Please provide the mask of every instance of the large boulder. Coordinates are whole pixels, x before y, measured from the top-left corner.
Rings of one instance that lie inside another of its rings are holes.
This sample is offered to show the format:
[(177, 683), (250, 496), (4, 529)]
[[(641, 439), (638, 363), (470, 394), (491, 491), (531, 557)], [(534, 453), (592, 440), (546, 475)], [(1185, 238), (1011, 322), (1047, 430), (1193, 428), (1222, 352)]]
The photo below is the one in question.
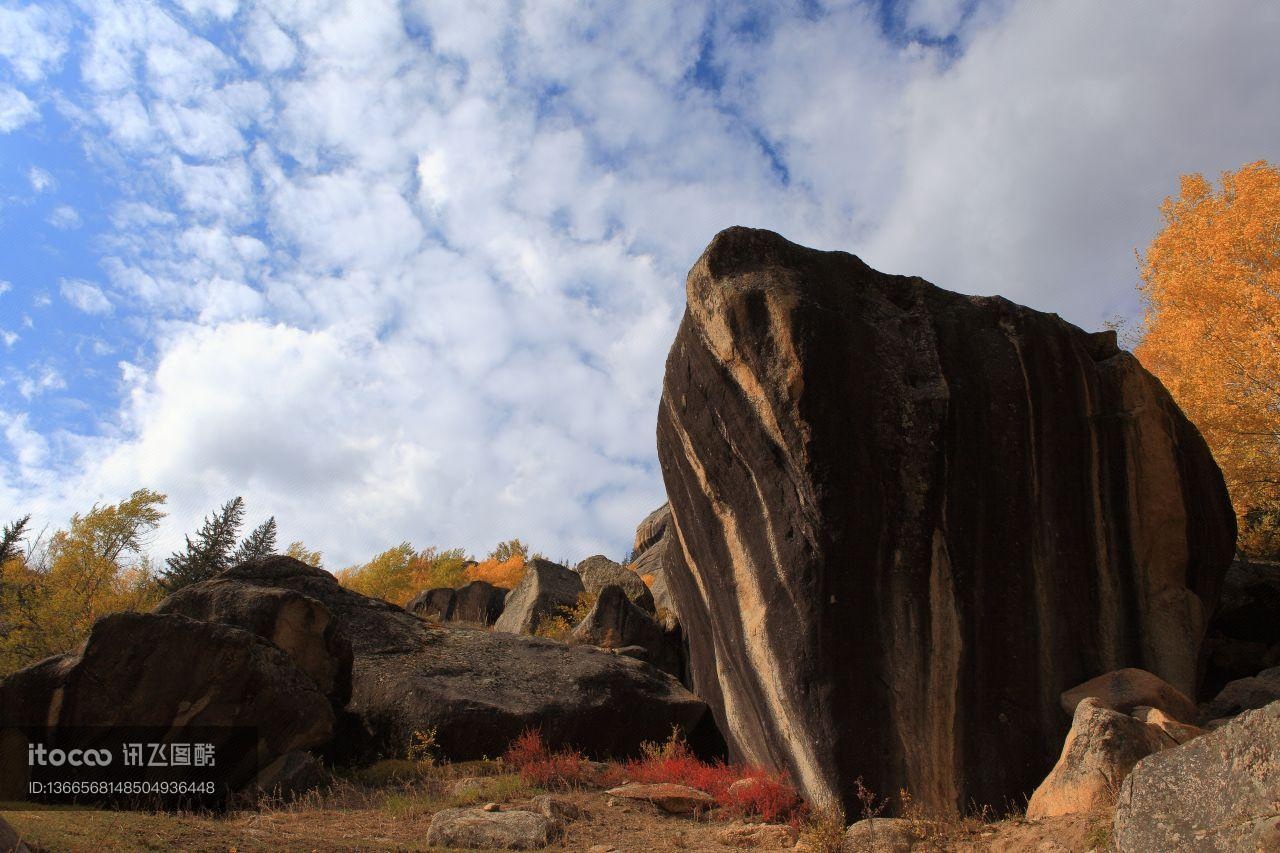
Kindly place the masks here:
[(525, 810), (486, 810), (482, 808), (454, 808), (440, 811), (434, 815), (428, 828), (426, 840), (429, 845), (442, 848), (531, 850), (545, 848), (553, 839), (553, 822), (543, 815)]
[(1119, 853), (1185, 850), (1228, 851), (1280, 850), (1280, 701), (1245, 713), (1219, 730), (1203, 735), (1178, 748), (1163, 751), (1139, 761), (1122, 786), (1113, 827), (1114, 844)]
[(580, 562), (574, 569), (582, 579), (583, 587), (588, 596), (596, 598), (606, 586), (619, 586), (634, 605), (652, 615), (655, 611), (654, 600), (648, 587), (639, 575), (602, 555), (595, 555)]
[(0, 730), (27, 726), (76, 727), (141, 726), (172, 730), (178, 740), (186, 727), (255, 727), (258, 739), (257, 750), (234, 767), (224, 770), (233, 789), (251, 782), (256, 772), (287, 753), (324, 747), (334, 734), (335, 716), (328, 696), (279, 648), (251, 632), (231, 626), (198, 621), (176, 614), (117, 613), (98, 619), (79, 652), (55, 657), (9, 675), (0, 682)]
[(521, 634), (533, 634), (543, 620), (565, 614), (575, 608), (584, 589), (582, 578), (570, 569), (540, 558), (532, 558), (527, 562), (523, 577), (506, 597), (503, 612), (494, 625), (496, 631)]
[(1204, 706), (1203, 715), (1206, 720), (1219, 719), (1234, 716), (1246, 710), (1261, 708), (1280, 699), (1280, 666), (1261, 671), (1258, 675), (1230, 682), (1220, 691), (1218, 695)]
[(494, 586), (488, 582), (477, 580), (469, 583), (456, 591), (453, 605), (448, 617), (450, 622), (472, 623), (485, 626), (494, 625), (503, 612), (504, 603), (508, 590)]
[(719, 234), (688, 274), (686, 312), (669, 355), (658, 418), (658, 450), (680, 553), (667, 559), (667, 573), (689, 641), (693, 689), (711, 703), (736, 759), (789, 770), (811, 802), (857, 812), (855, 779), (878, 791), (909, 790), (924, 810), (938, 812), (973, 802), (999, 807), (1033, 790), (1054, 763), (1067, 724), (1057, 704), (1060, 692), (1100, 672), (1140, 666), (1194, 696), (1201, 637), (1235, 544), (1235, 520), (1220, 473), (1203, 440), (1157, 381), (1108, 333), (1088, 334), (1062, 320), (997, 298), (961, 296), (915, 278), (879, 274), (848, 253), (807, 250), (767, 231), (733, 228)]
[(585, 647), (573, 647), (555, 641), (488, 631), (458, 630), (435, 626), (388, 602), (364, 596), (340, 586), (332, 574), (286, 557), (273, 557), (236, 566), (218, 577), (247, 585), (293, 590), (322, 602), (352, 643), (354, 654), (352, 697), (347, 709), (358, 723), (340, 737), (340, 760), (403, 756), (417, 733), (433, 729), (443, 757), (459, 761), (499, 755), (525, 728), (540, 727), (545, 742), (554, 747), (570, 745), (595, 755), (633, 755), (644, 741), (663, 740), (675, 726), (689, 735), (701, 721), (707, 706), (669, 676), (640, 661)]
[(572, 632), (572, 640), (612, 650), (636, 646), (643, 648), (643, 652), (635, 656), (679, 678), (681, 670), (681, 657), (678, 639), (673, 638), (651, 615), (634, 604), (620, 586), (608, 585), (601, 590), (588, 613)]
[(1100, 699), (1103, 707), (1129, 714), (1139, 707), (1158, 708), (1180, 722), (1193, 723), (1199, 719), (1199, 712), (1195, 704), (1180, 691), (1154, 674), (1135, 668), (1126, 668), (1095, 677), (1062, 693), (1060, 697), (1060, 705), (1067, 714), (1074, 715), (1080, 702), (1089, 697)]
[(457, 591), (451, 587), (440, 587), (423, 590), (411, 598), (405, 605), (406, 610), (425, 619), (442, 622), (448, 619), (453, 609)]
[(349, 639), (336, 623), (326, 606), (315, 598), (292, 590), (251, 586), (234, 579), (216, 577), (180, 589), (161, 602), (152, 612), (159, 614), (175, 613), (200, 621), (215, 622), (244, 629), (270, 641), (288, 654), (299, 668), (313, 678), (319, 688), (330, 697), (338, 708), (345, 706), (351, 694), (352, 647)]
[(670, 504), (666, 503), (652, 513), (637, 526), (630, 567), (633, 573), (646, 582), (653, 598), (656, 614), (665, 627), (672, 629), (678, 622), (678, 611), (667, 580), (666, 561), (669, 551), (680, 547), (674, 540), (674, 529), (672, 525)]
[(1026, 813), (1027, 819), (1036, 820), (1068, 814), (1088, 813), (1113, 806), (1121, 784), (1132, 768), (1141, 758), (1177, 744), (1158, 727), (1107, 707), (1100, 699), (1090, 697), (1081, 701), (1075, 709), (1073, 722), (1056, 765), (1030, 798)]

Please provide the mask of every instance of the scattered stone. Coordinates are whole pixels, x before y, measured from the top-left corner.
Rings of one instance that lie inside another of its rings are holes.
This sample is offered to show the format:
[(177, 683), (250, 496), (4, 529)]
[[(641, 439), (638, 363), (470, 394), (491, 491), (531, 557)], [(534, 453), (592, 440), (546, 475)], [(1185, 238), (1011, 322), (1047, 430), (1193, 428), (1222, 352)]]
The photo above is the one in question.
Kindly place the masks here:
[(584, 560), (577, 564), (575, 571), (581, 576), (585, 592), (591, 596), (599, 596), (604, 588), (611, 586), (619, 586), (633, 605), (651, 615), (655, 612), (654, 600), (648, 587), (639, 575), (602, 555), (595, 555)]
[(1217, 696), (1202, 708), (1205, 718), (1214, 719), (1235, 716), (1243, 711), (1260, 708), (1280, 699), (1280, 666), (1262, 671), (1253, 677), (1241, 679), (1228, 683)]
[(1158, 728), (1175, 744), (1182, 744), (1205, 733), (1206, 729), (1179, 722), (1158, 709), (1149, 707), (1139, 706), (1132, 713), (1133, 717), (1147, 724)]
[(1177, 721), (1185, 723), (1199, 721), (1200, 715), (1194, 703), (1183, 693), (1156, 675), (1141, 669), (1127, 668), (1103, 674), (1063, 692), (1061, 696), (1061, 707), (1069, 714), (1074, 714), (1077, 705), (1085, 698), (1092, 697), (1099, 699), (1104, 706), (1129, 715), (1137, 707), (1152, 707), (1160, 710)]
[(570, 801), (550, 795), (540, 795), (533, 798), (532, 803), (535, 809), (544, 816), (556, 823), (561, 825), (578, 819), (581, 815), (581, 809)]
[(482, 805), (482, 810), (486, 812), (496, 812), (500, 811), (500, 805), (494, 802), (490, 802)]
[(312, 677), (321, 690), (330, 696), (335, 708), (342, 708), (350, 699), (353, 656), (351, 642), (335, 621), (327, 606), (315, 598), (293, 590), (258, 586), (224, 575), (187, 586), (167, 597), (152, 611), (157, 614), (174, 613), (204, 622), (214, 622), (247, 630), (270, 641), (287, 653), (298, 667)]
[[(324, 747), (334, 734), (335, 716), (329, 699), (312, 678), (297, 667), (288, 654), (253, 632), (226, 625), (197, 621), (181, 615), (122, 612), (99, 618), (79, 652), (48, 659), (0, 679), (0, 728), (53, 725), (59, 728), (98, 726), (153, 726), (171, 731), (166, 740), (182, 740), (184, 726), (256, 727), (258, 738), (257, 755), (248, 754), (240, 764), (218, 764), (232, 790), (240, 790), (252, 783), (260, 765), (268, 766), (287, 753)], [(11, 756), (0, 756), (0, 764), (13, 760)]]
[(1077, 705), (1071, 727), (1058, 762), (1030, 799), (1026, 813), (1027, 819), (1036, 820), (1062, 815), (1086, 813), (1101, 807), (1113, 806), (1122, 781), (1140, 759), (1173, 744), (1157, 727), (1106, 707), (1100, 699), (1089, 696)]
[(688, 642), (691, 685), (710, 702), (733, 755), (767, 756), (791, 770), (807, 798), (858, 813), (855, 779), (880, 792), (909, 789), (924, 812), (943, 812), (972, 802), (1000, 807), (1035, 787), (1056, 761), (1062, 732), (1057, 694), (1104, 670), (1133, 665), (1156, 674), (1187, 695), (1194, 694), (1206, 617), (1235, 548), (1235, 519), (1220, 472), (1203, 440), (1161, 384), (1107, 332), (1088, 334), (1059, 318), (998, 299), (949, 293), (917, 278), (881, 274), (847, 253), (809, 250), (766, 231), (732, 227), (716, 236), (688, 275), (686, 312), (667, 360), (657, 428), (658, 453), (680, 547), (668, 550), (666, 572)]
[(523, 810), (489, 811), (477, 808), (444, 809), (433, 816), (427, 834), (427, 843), (433, 846), (474, 849), (504, 849), (527, 850), (544, 848), (551, 842), (553, 834), (550, 822), (542, 815)]
[(1146, 757), (1135, 766), (1121, 789), (1112, 831), (1118, 853), (1143, 853), (1160, 850), (1280, 850), (1280, 701), (1262, 708), (1244, 712), (1228, 724), (1179, 747)]
[(405, 607), (407, 611), (423, 618), (441, 622), (448, 620), (452, 612), (456, 595), (455, 590), (449, 586), (421, 591), (408, 602)]
[(908, 820), (899, 818), (868, 818), (854, 823), (847, 828), (841, 847), (842, 853), (909, 853), (917, 840), (912, 823)]
[(719, 843), (726, 846), (740, 848), (773, 849), (773, 850), (794, 848), (798, 839), (798, 832), (792, 826), (772, 824), (733, 824), (720, 831), (716, 836)]
[(707, 810), (715, 806), (715, 799), (709, 793), (687, 786), (670, 783), (654, 783), (652, 784), (628, 784), (606, 791), (611, 797), (647, 802), (670, 814), (688, 814)]
[(524, 576), (506, 598), (504, 610), (494, 625), (496, 631), (520, 634), (532, 634), (542, 619), (576, 607), (579, 595), (583, 592), (582, 579), (578, 574), (565, 567), (540, 558), (533, 558), (526, 563)]

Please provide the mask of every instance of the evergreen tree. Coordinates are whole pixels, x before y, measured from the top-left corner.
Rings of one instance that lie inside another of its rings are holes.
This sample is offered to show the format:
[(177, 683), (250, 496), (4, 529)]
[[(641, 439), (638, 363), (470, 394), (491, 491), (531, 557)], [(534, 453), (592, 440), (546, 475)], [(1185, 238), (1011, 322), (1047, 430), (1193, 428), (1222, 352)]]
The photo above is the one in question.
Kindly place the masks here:
[(233, 556), (232, 564), (236, 565), (251, 560), (270, 556), (276, 553), (277, 524), (273, 515), (268, 520), (257, 527), (243, 540)]
[(21, 555), (20, 543), (30, 520), (30, 514), (6, 526), (0, 534), (0, 567), (4, 566), (8, 561)]
[(176, 552), (166, 560), (167, 568), (161, 572), (161, 583), (167, 591), (172, 592), (191, 584), (210, 578), (234, 564), (234, 552), (244, 512), (242, 497), (235, 497), (214, 514), (207, 517), (194, 540), (189, 536), (185, 536), (186, 546), (182, 552)]

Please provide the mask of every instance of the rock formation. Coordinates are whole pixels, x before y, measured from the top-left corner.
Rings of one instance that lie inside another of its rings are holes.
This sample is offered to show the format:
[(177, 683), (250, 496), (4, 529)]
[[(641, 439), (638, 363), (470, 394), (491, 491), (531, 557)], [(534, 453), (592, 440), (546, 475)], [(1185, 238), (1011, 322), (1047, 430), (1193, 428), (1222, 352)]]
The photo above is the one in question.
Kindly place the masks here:
[(582, 580), (584, 591), (591, 597), (598, 596), (606, 586), (613, 585), (620, 587), (634, 605), (651, 614), (655, 612), (654, 600), (648, 587), (639, 575), (602, 555), (595, 555), (580, 562), (575, 568)]
[(573, 641), (611, 649), (621, 649), (634, 646), (642, 647), (643, 652), (633, 655), (677, 677), (681, 675), (681, 657), (678, 639), (672, 638), (652, 616), (633, 603), (621, 587), (609, 584), (601, 590), (591, 609), (571, 634)]
[(1122, 785), (1114, 822), (1114, 844), (1119, 853), (1184, 850), (1259, 851), (1280, 849), (1280, 708), (1280, 701), (1260, 709), (1248, 711), (1220, 729), (1197, 738), (1187, 744), (1149, 756), (1138, 762)]
[(1206, 643), (1208, 667), (1200, 698), (1215, 696), (1228, 682), (1257, 675), (1262, 670), (1280, 666), (1280, 563), (1264, 561), (1237, 559), (1230, 567), (1225, 577), (1219, 607), (1209, 627)]
[(816, 806), (839, 803), (855, 815), (854, 778), (876, 791), (909, 790), (924, 809), (945, 811), (973, 801), (1000, 806), (1033, 790), (1053, 765), (1067, 725), (1058, 694), (1095, 675), (1128, 666), (1142, 667), (1195, 696), (1200, 641), (1233, 549), (1236, 526), (1220, 473), (1201, 437), (1154, 378), (1107, 333), (1088, 334), (1058, 318), (998, 298), (962, 297), (915, 278), (879, 274), (848, 253), (807, 250), (767, 231), (733, 228), (719, 234), (688, 274), (687, 309), (668, 358), (658, 421), (658, 449), (679, 549), (667, 558), (667, 574), (690, 645), (693, 686), (711, 704), (735, 758), (787, 769)]
[(1103, 707), (1129, 714), (1139, 707), (1158, 708), (1180, 722), (1193, 723), (1199, 719), (1199, 712), (1195, 704), (1180, 691), (1153, 674), (1137, 668), (1127, 668), (1103, 674), (1063, 692), (1060, 697), (1060, 706), (1069, 715), (1074, 715), (1080, 702), (1089, 697), (1100, 699)]
[(408, 601), (404, 608), (409, 612), (429, 620), (440, 622), (446, 621), (453, 609), (456, 593), (455, 589), (448, 587), (440, 587), (421, 591)]
[(658, 617), (670, 631), (678, 622), (678, 613), (674, 599), (670, 592), (666, 570), (666, 557), (671, 548), (679, 549), (678, 543), (674, 543), (674, 531), (671, 522), (670, 503), (660, 507), (643, 520), (636, 530), (631, 567), (632, 571), (641, 578), (652, 577), (649, 585)]
[(552, 617), (573, 609), (584, 589), (581, 576), (565, 567), (540, 558), (532, 558), (527, 562), (522, 580), (506, 596), (503, 612), (494, 625), (496, 631), (512, 633), (532, 634), (544, 618)]
[(335, 740), (337, 759), (355, 761), (405, 753), (415, 734), (433, 729), (443, 757), (458, 760), (500, 755), (525, 728), (539, 726), (549, 747), (571, 745), (594, 755), (633, 754), (643, 741), (665, 739), (673, 725), (692, 734), (706, 712), (706, 705), (665, 674), (640, 661), (585, 647), (573, 647), (551, 640), (495, 632), (438, 628), (394, 605), (341, 587), (332, 574), (287, 557), (272, 557), (235, 566), (212, 581), (188, 587), (197, 598), (215, 584), (240, 586), (243, 596), (254, 596), (258, 588), (294, 591), (324, 604), (337, 627), (351, 640), (354, 656), (348, 725)]
[(508, 590), (497, 587), (487, 582), (476, 580), (456, 590), (452, 608), (448, 616), (448, 621), (453, 622), (471, 623), (481, 625), (494, 625), (503, 612), (505, 600)]

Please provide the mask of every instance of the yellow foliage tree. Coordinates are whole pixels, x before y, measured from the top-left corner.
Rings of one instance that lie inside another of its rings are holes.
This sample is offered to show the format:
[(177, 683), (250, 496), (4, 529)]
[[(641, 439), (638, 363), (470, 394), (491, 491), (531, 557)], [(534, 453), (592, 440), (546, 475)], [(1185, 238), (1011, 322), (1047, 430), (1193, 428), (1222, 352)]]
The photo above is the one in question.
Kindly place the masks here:
[(142, 553), (148, 536), (162, 520), (165, 496), (143, 488), (117, 505), (95, 506), (85, 515), (74, 514), (67, 529), (53, 534), (45, 548), (10, 558), (4, 566), (0, 590), (0, 672), (7, 673), (54, 654), (71, 650), (86, 637), (95, 619), (113, 612), (149, 609), (163, 596), (148, 558)]
[(418, 553), (409, 542), (404, 542), (379, 554), (365, 564), (341, 569), (335, 574), (342, 585), (362, 594), (383, 599), (402, 606), (420, 591), (441, 586), (457, 587), (465, 583), (467, 566), (471, 564), (462, 549), (440, 550), (432, 546)]
[(322, 559), (322, 552), (310, 550), (306, 547), (302, 541), (294, 541), (289, 544), (285, 552), (285, 556), (291, 557), (315, 568), (323, 568)]
[(514, 553), (502, 561), (495, 557), (491, 557), (466, 569), (466, 581), (485, 581), (497, 587), (511, 589), (519, 583), (525, 572), (526, 559), (524, 554)]
[(1199, 173), (1182, 177), (1180, 196), (1167, 198), (1160, 209), (1165, 223), (1141, 259), (1142, 291), (1147, 303), (1146, 334), (1135, 352), (1147, 368), (1159, 377), (1205, 438), (1223, 471), (1240, 522), (1240, 549), (1253, 555), (1273, 555), (1280, 551), (1280, 223), (1280, 172), (1263, 160), (1224, 174), (1217, 190)]

